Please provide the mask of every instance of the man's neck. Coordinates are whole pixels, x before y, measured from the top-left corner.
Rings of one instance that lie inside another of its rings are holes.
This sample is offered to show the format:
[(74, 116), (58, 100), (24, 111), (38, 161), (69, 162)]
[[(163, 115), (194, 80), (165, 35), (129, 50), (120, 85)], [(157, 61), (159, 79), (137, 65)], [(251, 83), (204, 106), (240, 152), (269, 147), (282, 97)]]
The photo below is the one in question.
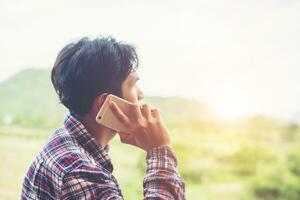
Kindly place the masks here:
[(107, 145), (110, 140), (116, 135), (116, 132), (102, 125), (98, 124), (94, 118), (89, 116), (86, 116), (81, 119), (81, 122), (85, 127), (90, 134), (96, 139), (97, 143), (103, 146)]

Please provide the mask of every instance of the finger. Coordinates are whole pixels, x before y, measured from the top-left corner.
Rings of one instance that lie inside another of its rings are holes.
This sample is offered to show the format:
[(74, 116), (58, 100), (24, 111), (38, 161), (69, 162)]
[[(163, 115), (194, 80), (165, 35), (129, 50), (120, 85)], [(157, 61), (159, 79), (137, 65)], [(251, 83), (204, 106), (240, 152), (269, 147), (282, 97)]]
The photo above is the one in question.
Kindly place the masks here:
[(134, 136), (134, 135), (121, 132), (119, 132), (120, 139), (122, 143), (128, 144), (131, 145), (136, 146), (143, 149), (141, 145), (138, 143), (137, 142)]
[(130, 135), (124, 134), (120, 134), (119, 132), (119, 135), (121, 142), (125, 142), (123, 141), (126, 140), (129, 136)]
[(160, 113), (159, 109), (155, 108), (153, 108), (152, 110), (151, 108), (151, 113), (153, 118), (161, 119), (160, 118)]
[(121, 136), (119, 137), (126, 137), (130, 135), (130, 133), (119, 132), (117, 133)]
[(126, 126), (129, 127), (130, 123), (128, 118), (117, 105), (115, 102), (111, 101), (110, 104), (111, 109), (114, 114), (118, 120)]
[(142, 118), (142, 115), (140, 107), (138, 104), (132, 104), (131, 106), (133, 113), (134, 116), (136, 120)]
[(146, 104), (143, 104), (142, 107), (141, 111), (144, 117), (148, 119), (152, 118), (151, 112), (151, 108), (150, 105)]
[(123, 134), (118, 135), (120, 136), (120, 139), (122, 143), (124, 143), (134, 145), (136, 146), (136, 143), (134, 137), (131, 135)]

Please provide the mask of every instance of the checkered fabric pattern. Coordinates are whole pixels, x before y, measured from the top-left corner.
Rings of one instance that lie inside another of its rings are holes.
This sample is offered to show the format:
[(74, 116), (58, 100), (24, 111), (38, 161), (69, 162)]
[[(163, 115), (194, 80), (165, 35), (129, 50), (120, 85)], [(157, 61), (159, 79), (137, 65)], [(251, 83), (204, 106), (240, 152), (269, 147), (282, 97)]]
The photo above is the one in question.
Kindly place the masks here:
[[(21, 199), (108, 199), (113, 200), (124, 199), (116, 179), (112, 174), (113, 170), (113, 166), (108, 154), (109, 149), (109, 145), (103, 146), (99, 145), (78, 119), (69, 114), (66, 116), (63, 127), (59, 128), (46, 143), (31, 165), (24, 180)], [(151, 149), (147, 154), (146, 163), (147, 161), (147, 169), (143, 184), (144, 190), (144, 199), (184, 199), (185, 185), (177, 170), (177, 161), (175, 156), (171, 147), (165, 146)]]

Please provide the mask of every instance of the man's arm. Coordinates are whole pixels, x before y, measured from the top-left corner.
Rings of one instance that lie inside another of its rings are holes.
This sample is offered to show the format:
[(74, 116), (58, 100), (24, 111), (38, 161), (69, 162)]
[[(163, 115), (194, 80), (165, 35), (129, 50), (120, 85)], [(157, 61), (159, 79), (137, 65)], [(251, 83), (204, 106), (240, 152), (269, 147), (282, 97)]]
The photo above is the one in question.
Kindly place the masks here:
[(167, 128), (161, 120), (160, 117), (160, 113), (158, 109), (154, 108), (147, 104), (145, 104), (141, 107), (137, 104), (132, 105), (131, 113), (127, 115), (113, 102), (111, 102), (111, 108), (118, 120), (131, 130), (131, 134), (119, 132), (120, 138), (122, 143), (131, 144), (147, 151), (147, 174), (144, 180), (144, 197), (146, 200), (153, 199), (185, 199), (184, 195), (185, 191), (185, 185), (182, 179), (177, 172), (177, 161), (171, 147), (169, 147), (171, 140)]
[(180, 176), (177, 170), (177, 160), (175, 156), (171, 147), (167, 146), (160, 147), (154, 148), (147, 152), (147, 173), (144, 179), (144, 199), (148, 200), (152, 199), (181, 200), (185, 199), (185, 184), (183, 180)]
[(123, 199), (121, 192), (117, 185), (117, 184), (111, 174), (109, 174), (97, 167), (81, 166), (79, 169), (73, 170), (67, 174), (63, 178), (63, 182), (60, 199), (65, 199), (63, 200), (72, 199), (102, 199), (119, 200)]

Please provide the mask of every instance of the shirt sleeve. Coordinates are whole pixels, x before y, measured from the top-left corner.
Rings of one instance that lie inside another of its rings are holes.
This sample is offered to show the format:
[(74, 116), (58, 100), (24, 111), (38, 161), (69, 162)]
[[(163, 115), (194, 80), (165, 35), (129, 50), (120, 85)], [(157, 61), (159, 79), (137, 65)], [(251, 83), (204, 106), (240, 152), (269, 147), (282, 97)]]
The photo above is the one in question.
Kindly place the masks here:
[(100, 168), (87, 166), (81, 166), (80, 168), (73, 170), (65, 175), (63, 179), (63, 184), (61, 192), (61, 199), (67, 200), (68, 199), (97, 199), (122, 200), (123, 198), (120, 190), (114, 178), (111, 174), (107, 173)]
[(143, 184), (144, 190), (144, 199), (147, 200), (159, 199), (164, 200), (164, 199), (169, 200), (173, 199), (180, 200), (185, 199), (185, 184), (183, 180), (179, 174), (177, 168), (177, 160), (173, 151), (171, 147), (167, 146), (161, 146), (163, 147), (158, 147), (151, 150), (147, 154), (147, 159), (146, 157), (147, 165), (147, 169)]

